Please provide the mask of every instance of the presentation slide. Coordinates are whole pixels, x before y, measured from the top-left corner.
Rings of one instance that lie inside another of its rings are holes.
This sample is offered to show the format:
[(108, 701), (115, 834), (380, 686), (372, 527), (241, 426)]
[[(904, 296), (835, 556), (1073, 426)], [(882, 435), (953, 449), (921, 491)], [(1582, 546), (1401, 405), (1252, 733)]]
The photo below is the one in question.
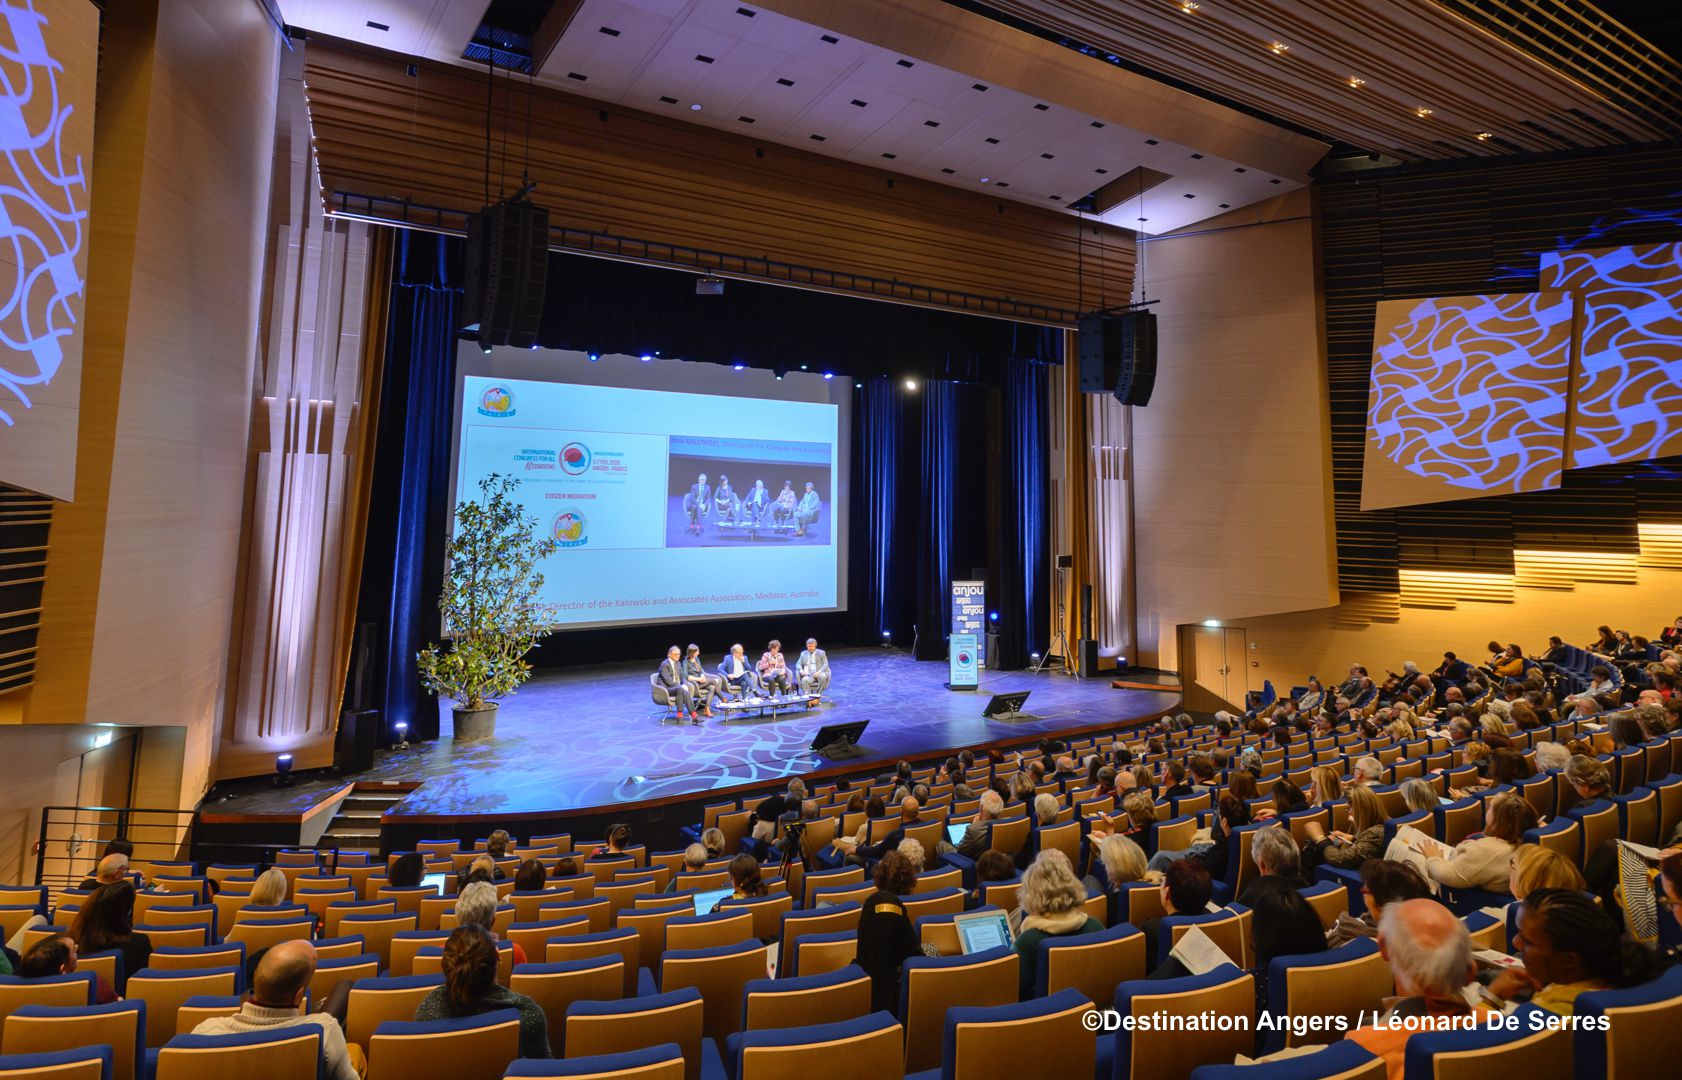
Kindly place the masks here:
[(518, 499), (558, 548), (545, 564), (542, 600), (556, 628), (838, 610), (845, 608), (847, 381), (796, 372), (778, 381), (771, 373), (618, 355), (592, 361), (582, 353), (501, 349), (485, 354), (470, 341), (459, 352), (454, 500), (476, 499), (479, 479), (494, 472), (519, 478)]

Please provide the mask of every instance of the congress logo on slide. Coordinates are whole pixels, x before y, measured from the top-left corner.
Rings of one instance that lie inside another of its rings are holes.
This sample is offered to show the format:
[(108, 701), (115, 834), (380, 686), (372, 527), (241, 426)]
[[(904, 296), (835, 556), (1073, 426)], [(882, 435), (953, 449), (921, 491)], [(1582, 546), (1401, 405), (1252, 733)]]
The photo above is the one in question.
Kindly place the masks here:
[(512, 391), (503, 386), (491, 386), (483, 392), (477, 411), (480, 415), (496, 418), (507, 418), (515, 415)]
[(582, 443), (574, 442), (563, 447), (558, 456), (560, 469), (565, 473), (576, 476), (586, 474), (591, 469), (592, 457), (590, 449)]
[(585, 516), (581, 512), (569, 509), (558, 513), (552, 523), (551, 534), (559, 548), (573, 548), (585, 545), (588, 541)]

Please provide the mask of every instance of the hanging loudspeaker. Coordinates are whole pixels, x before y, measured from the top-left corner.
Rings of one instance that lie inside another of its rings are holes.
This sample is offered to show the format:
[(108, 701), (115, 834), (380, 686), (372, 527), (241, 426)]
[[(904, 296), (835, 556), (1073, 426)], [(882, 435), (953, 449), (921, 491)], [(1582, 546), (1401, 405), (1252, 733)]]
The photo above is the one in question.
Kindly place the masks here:
[(1112, 393), (1122, 404), (1143, 406), (1149, 403), (1154, 386), (1157, 362), (1155, 316), (1148, 312), (1130, 312), (1119, 315), (1090, 315), (1080, 318), (1077, 325), (1080, 368), (1080, 390), (1087, 393)]

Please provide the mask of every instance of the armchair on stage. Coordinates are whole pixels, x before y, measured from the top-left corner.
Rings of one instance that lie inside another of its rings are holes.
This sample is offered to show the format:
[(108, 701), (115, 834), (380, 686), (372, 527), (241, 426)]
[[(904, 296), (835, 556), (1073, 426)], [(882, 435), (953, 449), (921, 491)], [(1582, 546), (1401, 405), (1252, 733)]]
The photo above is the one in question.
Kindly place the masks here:
[(649, 679), (653, 703), (660, 706), (666, 710), (666, 720), (681, 713), (681, 700), (678, 688), (665, 686), (661, 681), (660, 673), (658, 670), (650, 674)]
[(733, 675), (727, 670), (731, 664), (731, 658), (728, 654), (720, 663), (715, 671), (724, 680), (723, 689), (723, 696), (734, 694), (738, 700), (748, 697), (751, 691), (752, 696), (766, 697), (765, 687), (753, 664), (744, 660), (741, 675)]

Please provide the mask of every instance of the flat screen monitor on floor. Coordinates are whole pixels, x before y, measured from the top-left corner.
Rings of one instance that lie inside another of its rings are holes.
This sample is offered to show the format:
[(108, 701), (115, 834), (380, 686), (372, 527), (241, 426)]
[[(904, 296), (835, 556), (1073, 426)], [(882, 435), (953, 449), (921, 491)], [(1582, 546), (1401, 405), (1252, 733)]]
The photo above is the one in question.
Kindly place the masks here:
[(1021, 713), (1021, 709), (1031, 691), (1020, 691), (993, 695), (982, 714), (989, 719), (1014, 719)]

